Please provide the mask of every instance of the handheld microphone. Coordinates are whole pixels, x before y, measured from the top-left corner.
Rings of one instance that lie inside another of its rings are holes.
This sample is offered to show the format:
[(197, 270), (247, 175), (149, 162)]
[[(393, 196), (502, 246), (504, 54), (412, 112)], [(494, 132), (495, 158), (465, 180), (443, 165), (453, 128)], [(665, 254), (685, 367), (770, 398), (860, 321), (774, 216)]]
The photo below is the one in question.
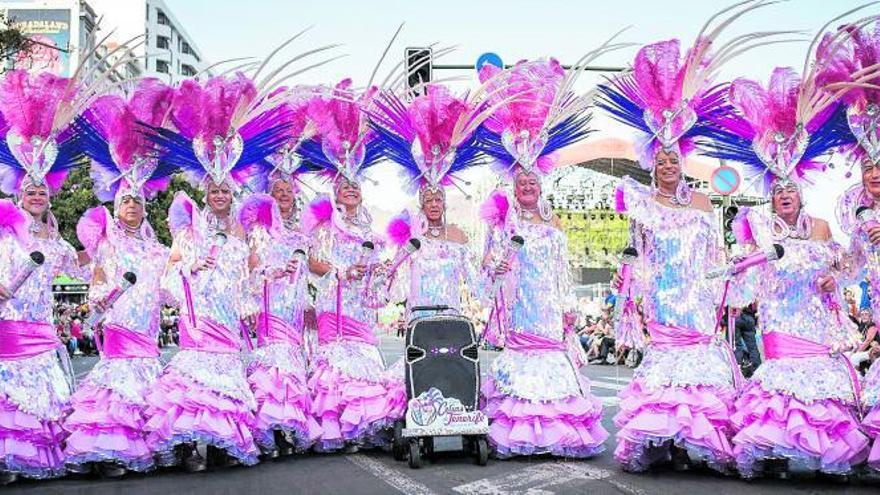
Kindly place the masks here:
[(361, 255), (358, 260), (355, 264), (362, 265), (366, 265), (375, 248), (374, 242), (369, 241), (364, 241), (361, 245), (362, 250)]
[(222, 232), (216, 232), (214, 236), (212, 244), (209, 251), (209, 257), (216, 259), (220, 249), (224, 246), (228, 239), (226, 234)]
[(730, 263), (725, 266), (719, 267), (709, 271), (705, 276), (706, 279), (712, 279), (722, 277), (729, 277), (738, 274), (747, 269), (754, 266), (777, 260), (782, 258), (784, 254), (784, 248), (779, 244), (773, 244), (771, 249), (754, 253), (748, 256), (736, 263)]
[[(874, 210), (866, 206), (860, 206), (856, 211), (856, 217), (860, 223), (860, 229), (867, 242), (867, 231), (872, 228), (880, 226), (880, 223), (877, 219)], [(880, 254), (874, 246), (869, 243), (869, 247), (867, 248), (869, 261), (868, 266), (869, 270), (873, 271), (880, 268)]]
[(118, 286), (114, 287), (108, 295), (104, 298), (103, 303), (105, 310), (103, 311), (94, 311), (91, 313), (86, 321), (86, 325), (88, 328), (92, 328), (103, 319), (106, 313), (124, 293), (134, 285), (137, 281), (136, 275), (132, 272), (125, 272), (123, 276), (123, 280)]
[(294, 249), (292, 256), (292, 260), (297, 261), (297, 270), (289, 275), (289, 283), (292, 284), (298, 279), (303, 270), (303, 266), (307, 261), (306, 254), (304, 250), (300, 249)]
[(13, 296), (17, 291), (37, 268), (41, 266), (45, 261), (45, 257), (40, 251), (33, 251), (30, 254), (26, 264), (23, 268), (12, 280), (8, 288), (9, 292)]
[[(502, 261), (510, 261), (522, 248), (525, 242), (524, 238), (518, 235), (513, 235), (510, 239), (508, 244), (505, 249), (501, 258)], [(498, 292), (503, 282), (503, 277), (497, 277), (493, 284), (493, 294)], [(500, 262), (494, 266), (497, 268), (502, 263)]]
[(621, 281), (620, 286), (616, 292), (615, 304), (613, 312), (613, 321), (618, 321), (621, 315), (626, 302), (630, 296), (632, 277), (632, 265), (638, 257), (638, 252), (634, 247), (630, 246), (625, 248), (622, 254), (621, 265), (619, 270)]
[(414, 253), (420, 249), (422, 243), (416, 238), (410, 238), (408, 241), (398, 253), (393, 262), (389, 273), (394, 273), (404, 261), (405, 261)]

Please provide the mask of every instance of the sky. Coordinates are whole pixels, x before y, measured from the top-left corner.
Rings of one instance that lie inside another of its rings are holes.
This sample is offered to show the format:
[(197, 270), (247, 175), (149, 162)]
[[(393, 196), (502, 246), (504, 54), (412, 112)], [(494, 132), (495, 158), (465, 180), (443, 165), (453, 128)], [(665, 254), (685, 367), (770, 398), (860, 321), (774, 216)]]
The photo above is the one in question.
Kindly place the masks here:
[[(456, 51), (436, 63), (472, 64), (482, 52), (495, 52), (508, 64), (524, 58), (556, 57), (563, 63), (571, 63), (618, 31), (629, 26), (619, 39), (639, 45), (677, 37), (688, 46), (708, 17), (732, 3), (727, 0), (676, 0), (654, 1), (623, 0), (537, 1), (511, 0), (446, 0), (435, 2), (376, 0), (275, 1), (263, 0), (165, 0), (168, 5), (209, 62), (248, 56), (262, 57), (298, 31), (311, 26), (310, 31), (285, 52), (291, 54), (334, 43), (343, 45), (331, 52), (347, 56), (301, 76), (300, 83), (332, 83), (346, 77), (353, 77), (355, 85), (364, 85), (399, 23), (405, 25), (380, 74), (385, 74), (401, 60), (406, 46), (456, 46)], [(727, 33), (731, 35), (768, 30), (802, 30), (811, 38), (827, 21), (866, 2), (862, 1), (790, 0), (759, 9), (738, 20)], [(808, 41), (758, 48), (729, 63), (720, 75), (724, 81), (743, 76), (765, 82), (775, 66), (803, 67)], [(836, 197), (848, 184), (839, 165), (822, 184), (807, 192), (806, 203), (810, 213), (832, 220)], [(606, 66), (629, 66), (637, 47), (608, 54), (595, 63)], [(601, 117), (594, 121), (600, 135), (628, 136), (627, 131)], [(458, 77), (464, 80), (455, 84), (464, 86), (475, 79), (471, 71), (436, 71), (435, 77)], [(581, 78), (580, 89), (586, 91), (601, 79), (599, 74)], [(880, 6), (874, 5), (849, 18), (880, 13)], [(386, 196), (385, 209), (401, 198)]]

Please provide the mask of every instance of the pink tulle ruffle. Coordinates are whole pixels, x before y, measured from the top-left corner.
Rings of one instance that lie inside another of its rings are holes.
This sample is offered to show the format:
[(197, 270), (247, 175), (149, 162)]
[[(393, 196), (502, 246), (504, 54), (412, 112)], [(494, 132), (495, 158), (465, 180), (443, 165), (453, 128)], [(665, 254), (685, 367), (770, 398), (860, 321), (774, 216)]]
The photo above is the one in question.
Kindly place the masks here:
[(872, 445), (868, 458), (868, 465), (871, 469), (880, 470), (880, 405), (876, 405), (867, 412), (862, 422), (862, 430), (869, 435)]
[(310, 398), (307, 385), (303, 380), (291, 373), (286, 373), (277, 367), (270, 367), (257, 363), (250, 370), (248, 381), (256, 399), (257, 407), (255, 411), (256, 422), (254, 433), (258, 444), (267, 448), (275, 447), (274, 430), (282, 430), (293, 435), (295, 448), (299, 451), (305, 451), (316, 441), (320, 434), (320, 428), (316, 420), (310, 414)]
[[(691, 460), (704, 462), (710, 467), (720, 472), (727, 472), (733, 461), (733, 454), (729, 438), (732, 433), (731, 412), (735, 394), (733, 389), (723, 390), (713, 386), (692, 385), (683, 387), (665, 386), (652, 390), (635, 378), (620, 394), (619, 411), (613, 421), (619, 429), (617, 435), (618, 443), (614, 457), (628, 471), (642, 471), (651, 467), (653, 455), (648, 450), (666, 449), (673, 444), (678, 448), (686, 450)], [(667, 458), (668, 452), (664, 452), (662, 457)]]
[[(325, 360), (319, 360), (308, 383), (312, 396), (311, 411), (320, 426), (320, 436), (315, 448), (320, 451), (329, 451), (341, 448), (346, 444), (357, 444), (365, 447), (384, 446), (391, 440), (385, 433), (396, 420), (403, 417), (406, 409), (406, 395), (402, 380), (383, 380), (372, 382), (347, 376), (332, 366)], [(379, 375), (385, 375), (378, 370)]]
[(174, 464), (173, 448), (180, 443), (199, 442), (208, 444), (224, 450), (243, 464), (252, 465), (257, 463), (258, 450), (251, 433), (254, 427), (255, 419), (248, 406), (239, 400), (224, 395), (170, 369), (163, 374), (147, 397), (147, 422), (145, 426), (148, 447), (159, 456), (160, 465)]
[(62, 445), (64, 433), (59, 422), (41, 419), (22, 410), (0, 393), (0, 472), (15, 473), (28, 478), (43, 479), (63, 476), (65, 472)]
[(81, 465), (91, 462), (113, 461), (132, 471), (142, 472), (150, 470), (154, 465), (152, 452), (147, 446), (143, 429), (145, 421), (144, 407), (127, 401), (114, 391), (89, 384), (78, 389), (71, 399), (72, 414), (64, 420), (63, 427), (69, 433), (64, 450), (67, 465)]
[(603, 451), (608, 432), (601, 426), (602, 407), (598, 400), (591, 396), (572, 396), (563, 400), (542, 402), (532, 401), (505, 394), (496, 388), (494, 379), (490, 377), (484, 381), (481, 389), (484, 412), (490, 420), (489, 439), (499, 457), (509, 457), (523, 455), (551, 454), (556, 456), (584, 458), (593, 456)]
[(790, 471), (819, 471), (832, 474), (848, 474), (855, 465), (864, 461), (868, 454), (868, 439), (859, 429), (859, 425), (852, 407), (834, 400), (818, 400), (808, 404), (788, 395), (764, 390), (758, 382), (751, 382), (737, 401), (732, 419), (738, 431), (733, 440), (737, 464), (742, 477), (754, 477), (760, 470), (760, 463), (765, 459), (788, 459)]

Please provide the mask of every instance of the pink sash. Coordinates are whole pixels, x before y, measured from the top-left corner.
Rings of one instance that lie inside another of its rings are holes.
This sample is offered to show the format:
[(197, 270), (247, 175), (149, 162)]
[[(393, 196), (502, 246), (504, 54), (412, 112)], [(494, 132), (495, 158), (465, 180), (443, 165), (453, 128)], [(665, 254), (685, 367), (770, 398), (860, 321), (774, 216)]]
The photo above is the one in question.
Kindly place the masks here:
[(841, 362), (849, 375), (854, 396), (857, 407), (860, 407), (861, 388), (858, 374), (845, 354), (833, 352), (830, 346), (780, 332), (767, 332), (762, 337), (764, 345), (765, 357), (769, 359), (792, 358), (804, 358), (822, 356), (832, 357)]
[(273, 343), (288, 343), (296, 345), (302, 345), (302, 338), (301, 334), (296, 328), (280, 318), (271, 314), (261, 313), (258, 317), (257, 338), (258, 346), (263, 346)]
[(237, 334), (226, 327), (208, 318), (199, 317), (195, 329), (186, 317), (179, 320), (179, 334), (180, 348), (217, 353), (240, 353), (240, 342)]
[(0, 359), (9, 360), (17, 360), (30, 358), (49, 351), (55, 350), (62, 345), (52, 325), (47, 323), (4, 320), (0, 320)]
[[(670, 326), (654, 321), (649, 321), (647, 327), (651, 339), (650, 346), (657, 349), (664, 350), (678, 349), (698, 345), (708, 345), (715, 341), (714, 335), (701, 333), (694, 329), (676, 325)], [(717, 343), (724, 351), (732, 371), (734, 386), (737, 390), (741, 388), (744, 379), (732, 348), (728, 342), (718, 338)]]
[(160, 356), (156, 340), (148, 335), (135, 332), (114, 324), (108, 324), (103, 327), (103, 348), (101, 351), (105, 358), (152, 358)]
[(507, 336), (505, 343), (505, 349), (516, 351), (566, 351), (565, 341), (558, 341), (538, 335), (521, 332), (510, 332)]
[(329, 343), (335, 340), (345, 340), (362, 342), (373, 345), (378, 345), (378, 340), (367, 324), (342, 315), (338, 320), (336, 313), (324, 312), (318, 316), (318, 336), (319, 344), (324, 344)]

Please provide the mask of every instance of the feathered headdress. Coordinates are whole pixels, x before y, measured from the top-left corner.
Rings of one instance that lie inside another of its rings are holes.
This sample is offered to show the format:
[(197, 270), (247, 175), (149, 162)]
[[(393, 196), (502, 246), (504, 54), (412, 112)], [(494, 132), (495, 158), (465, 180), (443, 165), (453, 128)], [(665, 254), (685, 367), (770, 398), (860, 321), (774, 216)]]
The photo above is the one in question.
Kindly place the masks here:
[(204, 185), (208, 179), (216, 184), (227, 183), (236, 189), (255, 174), (254, 165), (274, 152), (286, 142), (284, 134), (286, 127), (282, 119), (284, 112), (279, 100), (275, 99), (275, 106), (266, 107), (260, 101), (256, 84), (240, 72), (230, 76), (213, 77), (203, 84), (193, 80), (184, 81), (174, 94), (170, 119), (176, 130), (143, 124), (150, 132), (147, 137), (159, 147), (165, 159), (179, 167), (195, 182)]
[[(707, 125), (712, 117), (723, 110), (725, 88), (714, 83), (721, 66), (734, 57), (757, 46), (787, 41), (778, 39), (769, 41), (765, 38), (788, 34), (784, 31), (755, 33), (738, 36), (719, 46), (716, 41), (726, 27), (746, 13), (772, 3), (761, 0), (751, 0), (737, 3), (713, 15), (700, 30), (693, 45), (682, 59), (680, 41), (675, 39), (649, 44), (640, 49), (634, 61), (632, 70), (599, 86), (598, 106), (609, 112), (614, 119), (637, 130), (639, 134), (636, 147), (640, 165), (646, 170), (653, 170), (656, 153), (661, 150), (674, 152), (682, 159), (694, 149), (696, 139), (707, 132)], [(716, 27), (709, 28), (720, 19)]]
[(851, 155), (851, 164), (858, 164), (866, 160), (880, 165), (880, 78), (877, 73), (880, 62), (880, 23), (871, 18), (866, 25), (849, 24), (839, 28), (838, 33), (846, 33), (842, 42), (837, 33), (829, 33), (824, 36), (817, 50), (819, 54), (828, 60), (825, 68), (818, 76), (820, 83), (843, 87), (848, 86), (852, 88), (841, 97), (846, 107), (846, 115), (853, 142), (846, 150)]
[(378, 88), (372, 86), (360, 94), (351, 88), (352, 83), (351, 79), (345, 79), (332, 88), (322, 88), (310, 99), (307, 109), (308, 116), (315, 125), (316, 135), (301, 144), (299, 151), (304, 160), (322, 169), (323, 173), (335, 181), (343, 179), (349, 182), (359, 183), (363, 177), (362, 172), (367, 168), (377, 163), (383, 156), (383, 146), (376, 132), (370, 129), (366, 112), (372, 103)]
[(775, 68), (766, 89), (754, 81), (740, 78), (731, 83), (728, 93), (730, 107), (714, 119), (717, 128), (707, 134), (706, 155), (736, 161), (745, 166), (747, 179), (757, 183), (759, 190), (769, 195), (774, 180), (781, 179), (793, 182), (799, 186), (809, 182), (809, 172), (824, 171), (827, 166), (818, 158), (834, 149), (852, 142), (847, 122), (846, 108), (838, 102), (849, 90), (863, 83), (863, 78), (851, 83), (824, 83), (822, 74), (832, 62), (837, 45), (847, 42), (851, 35), (848, 31), (839, 31), (824, 41), (811, 63), (813, 50), (828, 25), (855, 11), (853, 10), (828, 22), (814, 39), (805, 61), (803, 79), (791, 68)]
[(435, 190), (452, 185), (457, 186), (457, 174), (472, 166), (482, 163), (476, 131), (482, 122), (491, 115), (487, 104), (479, 98), (484, 92), (478, 91), (472, 96), (456, 97), (445, 87), (438, 85), (428, 85), (426, 94), (417, 97), (407, 106), (400, 98), (389, 92), (382, 93), (375, 101), (376, 110), (371, 114), (375, 129), (384, 143), (386, 156), (402, 167), (410, 186)]
[(168, 187), (171, 175), (176, 171), (176, 167), (160, 157), (155, 147), (142, 131), (141, 123), (156, 127), (161, 126), (168, 115), (174, 91), (157, 79), (151, 78), (140, 81), (127, 100), (119, 96), (109, 95), (98, 98), (77, 122), (85, 151), (92, 160), (91, 174), (95, 184), (94, 192), (100, 201), (114, 201), (116, 209), (120, 199), (127, 194), (147, 200)]
[[(97, 96), (105, 91), (110, 83), (109, 76), (121, 65), (131, 61), (131, 54), (142, 42), (132, 44), (137, 37), (110, 51), (104, 60), (115, 60), (108, 66), (91, 62), (97, 48), (85, 54), (72, 76), (68, 78), (48, 73), (31, 74), (24, 70), (10, 70), (0, 82), (0, 136), (0, 190), (6, 194), (19, 196), (25, 184), (46, 185), (52, 194), (60, 189), (68, 173), (73, 167), (87, 163), (78, 134), (71, 124), (75, 119)], [(95, 44), (98, 48), (106, 41), (106, 37)], [(97, 73), (98, 66), (106, 68), (105, 72)]]

